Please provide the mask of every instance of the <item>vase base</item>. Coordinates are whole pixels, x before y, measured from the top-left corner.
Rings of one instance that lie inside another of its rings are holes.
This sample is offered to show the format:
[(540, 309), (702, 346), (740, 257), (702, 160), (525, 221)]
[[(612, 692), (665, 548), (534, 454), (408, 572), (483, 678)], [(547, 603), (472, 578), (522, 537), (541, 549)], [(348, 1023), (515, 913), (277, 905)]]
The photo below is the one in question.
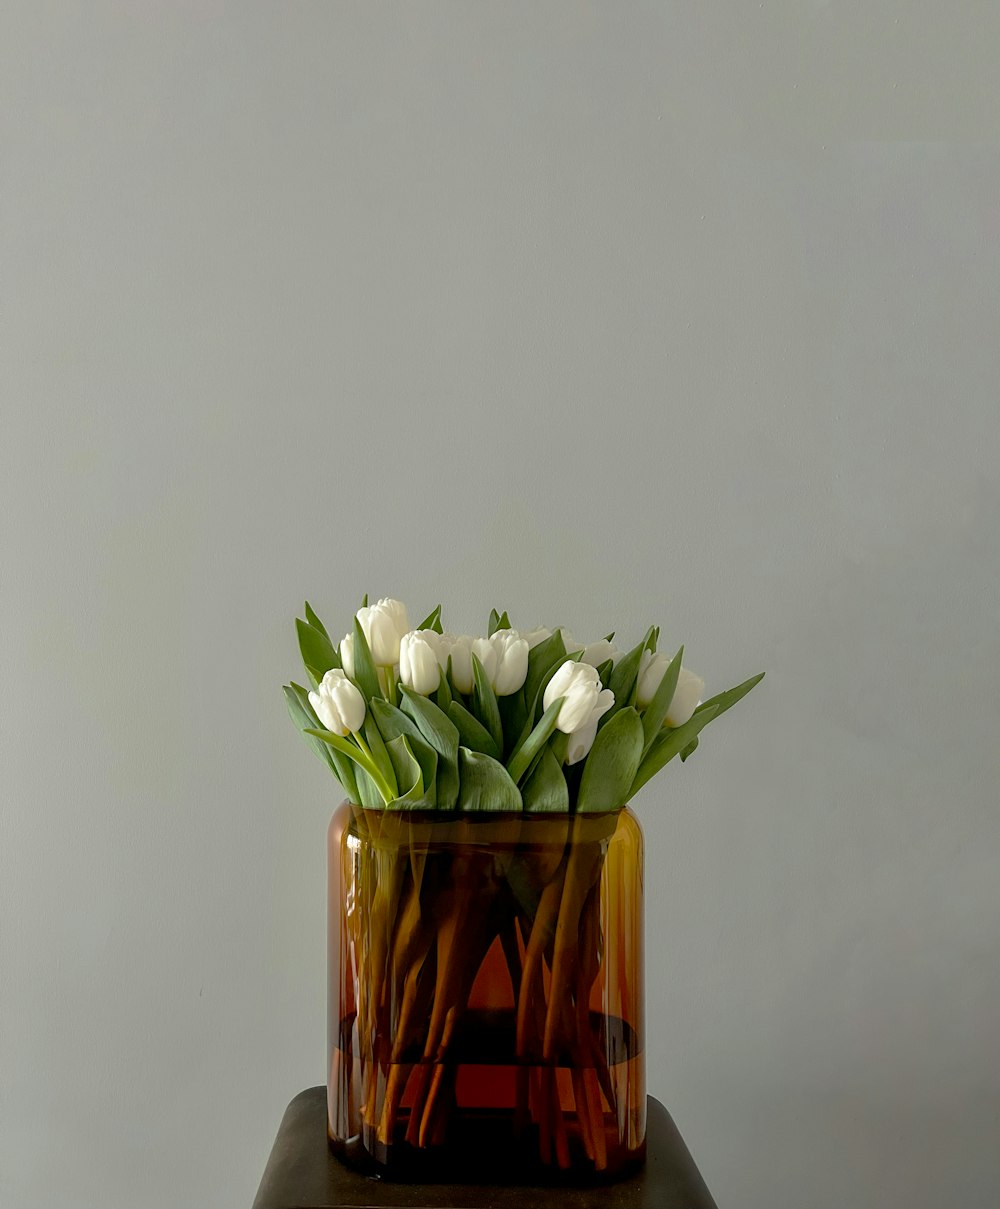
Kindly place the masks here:
[(418, 1148), (401, 1141), (388, 1146), (372, 1138), (368, 1143), (362, 1135), (343, 1140), (328, 1135), (329, 1149), (342, 1163), (363, 1174), (391, 1182), (534, 1186), (591, 1186), (618, 1182), (639, 1171), (645, 1160), (645, 1141), (629, 1150), (617, 1145), (609, 1149), (606, 1166), (600, 1171), (586, 1155), (577, 1122), (571, 1117), (565, 1118), (566, 1145), (561, 1166), (555, 1157), (547, 1163), (541, 1160), (542, 1142), (537, 1127), (531, 1125), (516, 1137), (509, 1114), (468, 1113), (452, 1123), (449, 1139), (445, 1145)]

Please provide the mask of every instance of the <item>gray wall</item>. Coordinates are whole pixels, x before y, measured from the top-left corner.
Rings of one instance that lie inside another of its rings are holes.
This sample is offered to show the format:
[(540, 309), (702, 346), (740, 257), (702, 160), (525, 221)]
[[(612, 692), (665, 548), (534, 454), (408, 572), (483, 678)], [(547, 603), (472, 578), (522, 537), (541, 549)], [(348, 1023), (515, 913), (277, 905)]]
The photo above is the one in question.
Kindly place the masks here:
[(996, 5), (910, 3), (502, 4), (6, 3), (0, 11), (0, 183), (3, 804), (0, 828), (0, 1204), (6, 1209), (246, 1206), (286, 1101), (324, 1077), (324, 829), (337, 794), (287, 723), (278, 687), (298, 666), (291, 622), (305, 594), (341, 630), (363, 591), (404, 596), (416, 613), (442, 599), (453, 628), (479, 627), (494, 603), (525, 625), (564, 622), (582, 637), (659, 622), (715, 690), (766, 667), (765, 686), (636, 803), (648, 835), (649, 1088), (671, 1108), (722, 1207), (994, 1207), (1000, 1182), (1000, 830), (997, 819), (1000, 175)]

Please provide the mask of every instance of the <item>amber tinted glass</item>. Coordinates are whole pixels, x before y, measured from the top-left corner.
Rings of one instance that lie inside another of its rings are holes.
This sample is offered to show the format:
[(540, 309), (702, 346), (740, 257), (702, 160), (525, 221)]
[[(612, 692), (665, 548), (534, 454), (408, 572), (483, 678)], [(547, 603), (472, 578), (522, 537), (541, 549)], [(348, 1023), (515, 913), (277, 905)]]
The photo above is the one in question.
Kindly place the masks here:
[(345, 803), (335, 814), (329, 830), (329, 1134), (334, 1149), (350, 1162), (402, 1179), (590, 1179), (617, 1176), (642, 1159), (646, 1134), (643, 1036), (643, 843), (639, 823), (628, 809), (603, 815), (432, 815), (366, 811)]

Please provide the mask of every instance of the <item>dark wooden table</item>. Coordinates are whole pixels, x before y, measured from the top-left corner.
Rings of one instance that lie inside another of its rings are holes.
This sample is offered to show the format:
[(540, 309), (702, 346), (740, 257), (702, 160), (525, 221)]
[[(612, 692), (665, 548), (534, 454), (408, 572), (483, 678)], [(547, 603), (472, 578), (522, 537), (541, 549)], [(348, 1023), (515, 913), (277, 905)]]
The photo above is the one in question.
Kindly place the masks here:
[(368, 1178), (349, 1169), (330, 1153), (326, 1139), (326, 1087), (315, 1087), (299, 1093), (289, 1104), (278, 1132), (252, 1209), (519, 1209), (531, 1205), (553, 1209), (717, 1209), (669, 1113), (655, 1098), (648, 1099), (647, 1128), (647, 1162), (640, 1173), (616, 1183), (594, 1188), (532, 1188), (520, 1186), (403, 1184)]

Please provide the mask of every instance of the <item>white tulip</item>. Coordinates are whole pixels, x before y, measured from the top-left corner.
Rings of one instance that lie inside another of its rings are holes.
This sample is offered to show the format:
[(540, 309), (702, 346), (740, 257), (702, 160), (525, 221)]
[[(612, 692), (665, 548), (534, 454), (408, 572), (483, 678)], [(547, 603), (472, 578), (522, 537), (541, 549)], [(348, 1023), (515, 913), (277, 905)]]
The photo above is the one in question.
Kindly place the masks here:
[(352, 632), (345, 635), (340, 644), (339, 649), (339, 654), (343, 668), (347, 675), (353, 680), (355, 675), (354, 652), (354, 634)]
[[(704, 681), (694, 673), (682, 666), (679, 672), (677, 684), (665, 717), (665, 725), (675, 728), (687, 722), (700, 702), (705, 686)], [(637, 691), (637, 706), (645, 709), (651, 702), (671, 661), (665, 654), (644, 651), (640, 663)]]
[(567, 627), (558, 627), (567, 653), (574, 653), (583, 649), (585, 644), (575, 639), (570, 632)]
[(365, 700), (358, 688), (350, 681), (343, 670), (334, 668), (327, 671), (317, 690), (309, 692), (308, 699), (323, 726), (335, 734), (342, 736), (358, 731), (364, 722), (366, 711)]
[(644, 708), (650, 704), (663, 678), (665, 672), (671, 661), (669, 657), (661, 653), (651, 653), (648, 649), (644, 649), (641, 656), (638, 672), (637, 695), (636, 701), (639, 708)]
[(551, 637), (552, 631), (546, 627), (539, 627), (533, 630), (525, 632), (520, 632), (520, 636), (528, 643), (529, 650), (533, 648), (543, 641)]
[(688, 669), (682, 666), (680, 671), (676, 688), (665, 718), (665, 724), (675, 729), (689, 721), (701, 700), (705, 687), (704, 680)]
[(357, 617), (368, 643), (375, 666), (392, 667), (399, 661), (399, 646), (402, 636), (410, 630), (406, 607), (399, 601), (389, 598), (382, 598), (373, 606), (362, 607), (358, 610)]
[(498, 658), (498, 652), (489, 638), (477, 637), (471, 640), (471, 649), (482, 665), (487, 679), (492, 685), (496, 678)]
[(604, 689), (600, 693), (588, 719), (575, 731), (569, 735), (565, 763), (570, 765), (580, 761), (589, 753), (595, 739), (600, 718), (614, 705), (614, 694), (610, 689)]
[(441, 672), (438, 656), (438, 634), (432, 630), (417, 630), (404, 634), (400, 642), (399, 661), (399, 677), (402, 683), (421, 695), (428, 695), (436, 690), (440, 681)]
[(438, 637), (437, 651), (440, 666), (446, 673), (450, 656), (452, 665), (452, 677), (455, 687), (460, 692), (466, 694), (472, 692), (473, 674), (471, 659), (472, 639), (466, 636), (456, 636), (448, 632)]
[(614, 702), (614, 694), (608, 689), (603, 690), (596, 669), (589, 665), (567, 660), (561, 665), (550, 679), (543, 695), (543, 708), (548, 709), (554, 701), (561, 697), (565, 697), (556, 722), (557, 729), (572, 735), (590, 721), (593, 711), (599, 707), (598, 719)]
[(502, 629), (495, 632), (489, 640), (496, 653), (497, 660), (496, 669), (492, 684), (497, 696), (508, 696), (518, 691), (524, 683), (527, 675), (529, 648), (527, 641), (516, 631), (511, 629)]
[(621, 658), (622, 653), (611, 640), (601, 639), (587, 645), (583, 651), (580, 661), (596, 667), (609, 660), (616, 662)]

